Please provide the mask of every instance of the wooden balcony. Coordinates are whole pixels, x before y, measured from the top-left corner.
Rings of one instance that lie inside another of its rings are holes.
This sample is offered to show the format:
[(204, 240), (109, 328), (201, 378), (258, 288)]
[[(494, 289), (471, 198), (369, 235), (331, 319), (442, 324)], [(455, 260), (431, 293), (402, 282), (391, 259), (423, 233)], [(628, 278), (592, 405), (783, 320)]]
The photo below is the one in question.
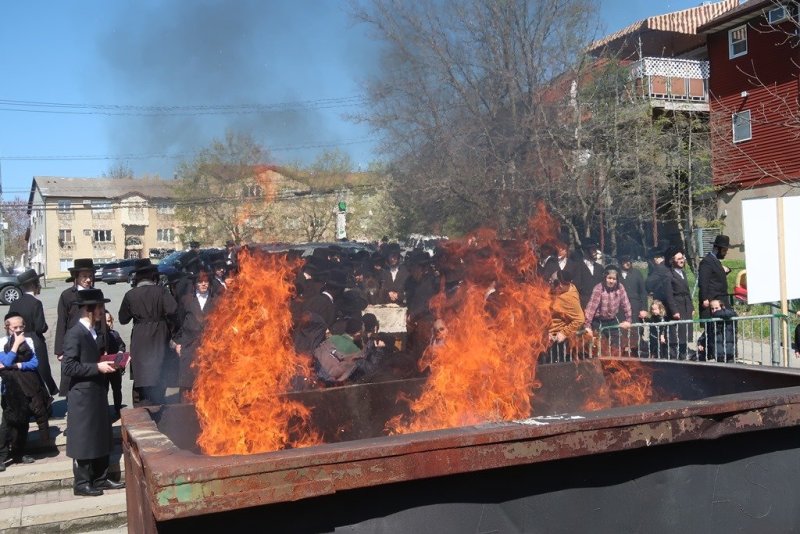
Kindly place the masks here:
[(704, 61), (668, 58), (654, 58), (650, 57), (631, 64), (631, 75), (634, 80), (637, 93), (643, 97), (650, 100), (654, 107), (663, 107), (669, 109), (690, 109), (700, 111), (708, 111), (708, 91), (709, 61)]

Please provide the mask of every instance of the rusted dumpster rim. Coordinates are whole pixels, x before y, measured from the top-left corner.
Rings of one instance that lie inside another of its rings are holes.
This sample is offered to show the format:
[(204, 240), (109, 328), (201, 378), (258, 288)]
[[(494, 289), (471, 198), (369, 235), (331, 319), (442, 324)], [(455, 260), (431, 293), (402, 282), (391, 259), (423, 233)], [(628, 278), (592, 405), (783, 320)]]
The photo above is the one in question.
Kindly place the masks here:
[(124, 446), (139, 451), (148, 485), (151, 489), (153, 513), (160, 520), (196, 515), (201, 508), (205, 513), (308, 498), (350, 489), (464, 472), (482, 470), (697, 439), (713, 439), (734, 433), (800, 425), (800, 386), (726, 395), (695, 401), (675, 401), (595, 412), (569, 414), (565, 419), (545, 417), (516, 422), (504, 422), (323, 445), (309, 448), (256, 454), (215, 457), (199, 455), (178, 448), (160, 432), (146, 409), (131, 410), (124, 414)]

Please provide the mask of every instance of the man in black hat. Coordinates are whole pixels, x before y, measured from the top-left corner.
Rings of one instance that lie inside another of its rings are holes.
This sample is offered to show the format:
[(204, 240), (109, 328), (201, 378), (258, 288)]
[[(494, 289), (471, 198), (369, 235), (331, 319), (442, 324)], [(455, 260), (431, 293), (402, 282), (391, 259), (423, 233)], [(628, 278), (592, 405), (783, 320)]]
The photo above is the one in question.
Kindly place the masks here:
[(222, 259), (212, 262), (213, 276), (210, 283), (211, 291), (215, 296), (221, 296), (227, 290), (226, 273), (226, 262)]
[(227, 240), (225, 246), (225, 250), (224, 257), (225, 267), (229, 273), (233, 273), (237, 272), (238, 268), (238, 262), (235, 242), (232, 240)]
[(380, 287), (378, 295), (378, 304), (397, 304), (402, 306), (405, 301), (405, 287), (409, 274), (407, 268), (400, 263), (401, 255), (401, 250), (398, 244), (395, 243), (385, 246), (385, 265), (379, 274), (379, 279)]
[(340, 270), (335, 269), (319, 276), (324, 282), (320, 292), (314, 295), (309, 295), (302, 305), (301, 314), (304, 312), (314, 313), (321, 316), (330, 329), (336, 321), (337, 317), (337, 305), (347, 285), (347, 274)]
[[(59, 361), (62, 361), (64, 337), (68, 329), (76, 324), (80, 316), (80, 312), (74, 304), (77, 300), (77, 292), (93, 288), (95, 268), (92, 258), (80, 258), (74, 260), (73, 267), (69, 268), (70, 276), (66, 281), (74, 283), (71, 287), (62, 292), (57, 305), (57, 318), (54, 345), (54, 353)], [(61, 396), (66, 396), (68, 384), (66, 379), (62, 374), (59, 392)]]
[(714, 241), (712, 251), (703, 257), (699, 265), (698, 274), (699, 300), (699, 312), (700, 318), (711, 318), (710, 301), (718, 300), (729, 305), (730, 301), (728, 297), (727, 276), (731, 271), (720, 262), (725, 258), (730, 245), (729, 237), (725, 235), (717, 235)]
[(99, 334), (95, 328), (98, 323), (105, 322), (105, 303), (110, 302), (100, 290), (89, 288), (77, 293), (74, 307), (80, 311), (78, 321), (65, 333), (63, 345), (62, 375), (68, 378), (68, 402), (66, 455), (73, 459), (73, 494), (80, 496), (98, 496), (103, 494), (103, 490), (125, 488), (125, 483), (108, 480), (109, 457), (112, 445), (111, 419), (108, 404), (106, 375), (117, 371), (113, 362), (101, 361), (101, 355), (104, 351), (98, 345)]
[(600, 254), (599, 245), (593, 241), (585, 241), (581, 248), (582, 252), (582, 261), (576, 262), (572, 273), (573, 279), (573, 283), (578, 290), (580, 298), (581, 306), (584, 310), (590, 299), (595, 286), (604, 281), (603, 266), (596, 261)]
[(620, 274), (621, 278), (620, 283), (625, 288), (631, 307), (632, 316), (633, 322), (642, 322), (647, 316), (648, 309), (647, 300), (647, 293), (644, 279), (639, 271), (633, 267), (632, 258), (628, 255), (621, 255), (619, 259), (621, 269)]
[(174, 322), (178, 307), (175, 299), (164, 287), (157, 284), (159, 277), (157, 266), (149, 265), (134, 271), (136, 287), (128, 291), (123, 298), (118, 314), (119, 323), (126, 324), (133, 321), (130, 347), (132, 371), (134, 383), (134, 406), (163, 404), (165, 399), (166, 384), (164, 380), (164, 367), (170, 353), (171, 326)]
[(43, 305), (36, 297), (41, 292), (40, 278), (45, 274), (37, 274), (32, 268), (17, 276), (17, 280), (23, 292), (22, 296), (10, 304), (8, 313), (17, 313), (23, 318), (25, 325), (25, 334), (33, 340), (35, 352), (39, 361), (38, 371), (46, 387), (51, 395), (56, 395), (59, 389), (52, 376), (47, 347), (44, 336), (48, 329), (44, 314)]

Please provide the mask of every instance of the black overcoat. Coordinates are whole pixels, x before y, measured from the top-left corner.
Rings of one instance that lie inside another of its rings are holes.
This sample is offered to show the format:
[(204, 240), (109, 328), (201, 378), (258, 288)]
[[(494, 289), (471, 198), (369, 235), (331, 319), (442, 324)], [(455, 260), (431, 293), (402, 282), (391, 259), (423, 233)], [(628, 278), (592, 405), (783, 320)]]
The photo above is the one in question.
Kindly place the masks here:
[[(681, 321), (686, 320), (691, 320), (694, 309), (687, 280), (683, 277), (674, 269), (670, 269), (671, 278), (664, 303), (669, 321), (675, 320), (673, 315), (679, 312)], [(670, 331), (676, 331), (677, 337), (677, 343), (684, 345), (693, 338), (693, 325), (688, 323), (672, 327)]]
[(169, 323), (177, 312), (177, 303), (173, 296), (162, 286), (147, 282), (140, 282), (137, 286), (128, 291), (123, 298), (118, 314), (119, 322), (126, 325), (133, 320), (130, 346), (131, 364), (135, 387), (152, 387), (163, 383), (162, 375), (164, 363), (169, 351), (170, 331)]
[(710, 307), (705, 309), (702, 305), (704, 300), (720, 300), (726, 306), (729, 304), (728, 299), (727, 276), (720, 260), (713, 253), (709, 253), (700, 261), (698, 272), (699, 304), (700, 318), (711, 318), (711, 314)]
[(25, 335), (33, 341), (35, 353), (39, 362), (38, 370), (49, 392), (54, 395), (57, 391), (57, 387), (53, 378), (49, 358), (47, 347), (44, 336), (48, 329), (41, 301), (29, 293), (24, 293), (20, 298), (10, 304), (9, 311), (19, 313), (25, 322)]
[(624, 279), (620, 273), (620, 282), (625, 289), (631, 306), (632, 319), (634, 323), (640, 323), (639, 313), (644, 310), (647, 311), (647, 293), (644, 279), (639, 271), (632, 267), (626, 274)]
[(90, 331), (83, 324), (79, 323), (68, 330), (64, 337), (64, 357), (62, 361), (62, 375), (69, 377), (68, 402), (66, 455), (72, 458), (82, 460), (100, 458), (110, 454), (112, 443), (111, 421), (107, 398), (106, 379), (97, 367), (101, 355), (100, 350)]
[(201, 309), (198, 299), (195, 294), (183, 296), (179, 304), (178, 320), (179, 328), (173, 341), (182, 346), (179, 357), (179, 365), (178, 386), (182, 388), (192, 388), (196, 377), (196, 370), (191, 366), (195, 359), (197, 349), (201, 342), (207, 316), (213, 309), (219, 298), (209, 292), (209, 296), (205, 306)]

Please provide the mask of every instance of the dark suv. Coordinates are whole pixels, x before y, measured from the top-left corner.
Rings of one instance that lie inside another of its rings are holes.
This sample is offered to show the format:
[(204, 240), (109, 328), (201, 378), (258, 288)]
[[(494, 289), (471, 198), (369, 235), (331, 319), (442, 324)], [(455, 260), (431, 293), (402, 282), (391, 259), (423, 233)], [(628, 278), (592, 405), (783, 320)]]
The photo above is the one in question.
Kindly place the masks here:
[[(159, 274), (164, 277), (184, 269), (187, 258), (191, 251), (177, 251), (170, 254), (158, 262), (158, 268)], [(224, 259), (225, 249), (220, 249), (211, 248), (207, 249), (200, 249), (199, 253), (202, 269), (210, 270), (212, 263), (217, 260)]]
[(6, 270), (4, 266), (0, 265), (0, 303), (4, 304), (8, 304), (20, 298), (22, 291), (17, 282), (17, 276), (13, 273)]

